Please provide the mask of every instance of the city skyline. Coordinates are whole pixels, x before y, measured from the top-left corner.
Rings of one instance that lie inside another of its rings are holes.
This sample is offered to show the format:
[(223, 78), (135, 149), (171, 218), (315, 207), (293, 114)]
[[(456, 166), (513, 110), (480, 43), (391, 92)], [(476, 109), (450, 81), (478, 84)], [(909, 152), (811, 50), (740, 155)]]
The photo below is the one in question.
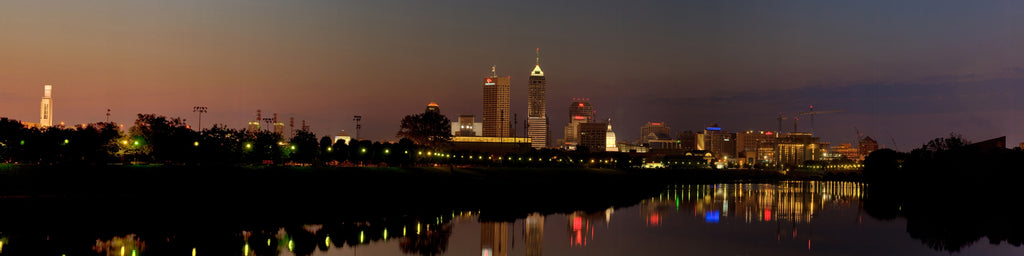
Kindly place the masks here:
[[(521, 134), (527, 115), (527, 77), (535, 62), (535, 48), (544, 48), (547, 92), (549, 126), (558, 129), (569, 122), (563, 106), (574, 98), (590, 98), (599, 119), (612, 118), (621, 141), (634, 141), (645, 122), (664, 121), (676, 131), (695, 130), (717, 122), (725, 131), (776, 130), (778, 112), (791, 117), (813, 105), (816, 110), (845, 110), (815, 117), (815, 134), (834, 144), (854, 141), (854, 128), (888, 146), (892, 137), (903, 151), (955, 131), (974, 141), (1005, 135), (1011, 145), (1024, 140), (1024, 107), (1017, 98), (1024, 93), (1019, 84), (1024, 81), (1024, 39), (1012, 24), (1021, 24), (1022, 2), (976, 3), (913, 1), (898, 3), (879, 2), (718, 3), (600, 2), (584, 6), (567, 3), (472, 3), (449, 1), (433, 3), (267, 3), (194, 1), (143, 3), (116, 0), (97, 4), (13, 0), (0, 11), (0, 26), (10, 35), (0, 41), (1, 70), (0, 115), (28, 122), (38, 121), (39, 87), (54, 85), (54, 123), (80, 124), (104, 121), (109, 108), (111, 121), (130, 125), (138, 113), (153, 113), (198, 122), (193, 106), (210, 107), (203, 117), (203, 127), (221, 123), (240, 130), (258, 110), (306, 121), (319, 137), (354, 131), (353, 115), (363, 115), (361, 138), (392, 141), (402, 116), (418, 113), (426, 103), (437, 102), (451, 119), (467, 113), (482, 117), (479, 80), (488, 66), (496, 65), (500, 76), (511, 77), (511, 112), (519, 117), (517, 130)], [(802, 131), (810, 130), (809, 123), (801, 122)], [(551, 141), (562, 137), (556, 129)], [(786, 120), (783, 132), (793, 126)]]

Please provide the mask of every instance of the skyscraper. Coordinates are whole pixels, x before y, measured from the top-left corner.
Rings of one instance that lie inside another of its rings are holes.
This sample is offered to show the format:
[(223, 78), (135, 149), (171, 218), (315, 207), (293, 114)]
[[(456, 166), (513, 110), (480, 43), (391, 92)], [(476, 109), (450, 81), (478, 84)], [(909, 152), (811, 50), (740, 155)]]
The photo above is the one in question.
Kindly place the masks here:
[(40, 125), (43, 127), (47, 127), (52, 126), (53, 120), (53, 115), (52, 111), (53, 107), (52, 92), (52, 85), (44, 85), (44, 95), (41, 102), (41, 112)]
[(483, 94), (483, 136), (488, 137), (511, 137), (512, 135), (510, 124), (510, 77), (498, 77), (495, 72), (495, 69), (492, 65), (492, 75), (484, 79)]
[(532, 71), (529, 78), (528, 109), (528, 136), (532, 142), (532, 147), (537, 148), (541, 148), (548, 147), (548, 133), (548, 124), (546, 114), (546, 82), (544, 74), (539, 65), (539, 48), (537, 48), (537, 59), (535, 67)]
[(569, 117), (570, 121), (565, 128), (565, 132), (564, 143), (571, 146), (579, 143), (579, 128), (580, 124), (593, 122), (594, 114), (595, 113), (588, 99), (582, 98), (574, 98), (569, 107)]

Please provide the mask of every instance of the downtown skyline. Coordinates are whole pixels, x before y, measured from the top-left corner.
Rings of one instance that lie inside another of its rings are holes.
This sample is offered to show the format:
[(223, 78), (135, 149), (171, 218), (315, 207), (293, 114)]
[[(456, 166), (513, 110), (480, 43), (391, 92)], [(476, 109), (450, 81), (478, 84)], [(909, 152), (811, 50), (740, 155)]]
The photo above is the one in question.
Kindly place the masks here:
[[(9, 33), (1, 42), (0, 115), (28, 122), (37, 122), (42, 85), (54, 85), (54, 121), (75, 124), (101, 122), (110, 108), (112, 121), (130, 126), (138, 113), (152, 113), (199, 122), (193, 106), (207, 106), (203, 127), (219, 124), (242, 129), (258, 110), (306, 121), (318, 136), (331, 136), (342, 130), (354, 135), (353, 115), (363, 115), (361, 138), (393, 141), (402, 116), (419, 113), (428, 102), (438, 102), (443, 114), (452, 119), (463, 113), (482, 117), (480, 80), (496, 65), (498, 75), (511, 77), (511, 112), (517, 114), (520, 137), (527, 115), (527, 83), (535, 61), (535, 49), (541, 47), (547, 84), (547, 112), (554, 141), (563, 136), (558, 130), (568, 122), (567, 106), (573, 98), (590, 98), (600, 120), (611, 118), (620, 141), (638, 140), (640, 127), (647, 122), (667, 122), (674, 132), (700, 129), (714, 122), (729, 131), (776, 130), (778, 113), (791, 117), (813, 105), (816, 110), (845, 110), (815, 117), (815, 134), (834, 144), (854, 141), (854, 128), (888, 146), (892, 137), (904, 152), (934, 138), (958, 132), (974, 142), (1005, 135), (1011, 146), (1024, 140), (1024, 108), (1019, 99), (1024, 78), (1024, 39), (1013, 24), (1023, 24), (1021, 2), (974, 3), (915, 1), (895, 4), (883, 2), (843, 3), (802, 2), (782, 4), (752, 2), (737, 6), (719, 3), (600, 2), (587, 4), (529, 2), (489, 3), (450, 1), (436, 3), (356, 2), (259, 3), (223, 1), (69, 3), (41, 1), (12, 1), (0, 9), (0, 27)], [(792, 131), (789, 119), (782, 124), (784, 132)], [(808, 131), (811, 125), (801, 119), (800, 129)]]

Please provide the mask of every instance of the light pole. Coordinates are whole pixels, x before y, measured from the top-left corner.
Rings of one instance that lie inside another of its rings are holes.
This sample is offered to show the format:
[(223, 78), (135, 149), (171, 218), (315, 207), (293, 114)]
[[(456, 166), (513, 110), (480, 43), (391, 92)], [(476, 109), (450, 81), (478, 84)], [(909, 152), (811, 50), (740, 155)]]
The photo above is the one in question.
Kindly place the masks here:
[(361, 120), (361, 115), (355, 115), (353, 119), (356, 123), (356, 140), (359, 140), (359, 133), (361, 128), (361, 124), (359, 123)]
[(193, 108), (193, 112), (197, 112), (199, 115), (199, 124), (198, 131), (202, 132), (201, 119), (202, 114), (207, 112), (207, 107), (203, 106), (196, 106)]

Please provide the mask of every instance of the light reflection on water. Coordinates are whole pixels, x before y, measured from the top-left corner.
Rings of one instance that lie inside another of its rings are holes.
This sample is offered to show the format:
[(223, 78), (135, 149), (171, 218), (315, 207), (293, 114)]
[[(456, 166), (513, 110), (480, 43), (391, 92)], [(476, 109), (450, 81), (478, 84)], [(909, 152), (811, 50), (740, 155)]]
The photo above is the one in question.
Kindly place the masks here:
[[(865, 198), (866, 185), (854, 182), (783, 182), (775, 184), (682, 184), (669, 186), (662, 192), (629, 207), (547, 214), (534, 213), (512, 219), (482, 220), (487, 211), (459, 211), (400, 220), (329, 223), (240, 231), (232, 238), (216, 241), (177, 241), (173, 234), (162, 239), (133, 234), (97, 239), (92, 249), (97, 255), (244, 255), (480, 255), (484, 256), (523, 255), (673, 255), (684, 254), (781, 255), (845, 254), (851, 255), (908, 254), (919, 255), (942, 254), (909, 237), (904, 230), (907, 222), (900, 220), (879, 221), (866, 216), (860, 201)], [(963, 253), (1000, 254), (1024, 252), (1021, 248), (1007, 245), (974, 244)], [(5, 255), (12, 241), (0, 232), (0, 255)]]

